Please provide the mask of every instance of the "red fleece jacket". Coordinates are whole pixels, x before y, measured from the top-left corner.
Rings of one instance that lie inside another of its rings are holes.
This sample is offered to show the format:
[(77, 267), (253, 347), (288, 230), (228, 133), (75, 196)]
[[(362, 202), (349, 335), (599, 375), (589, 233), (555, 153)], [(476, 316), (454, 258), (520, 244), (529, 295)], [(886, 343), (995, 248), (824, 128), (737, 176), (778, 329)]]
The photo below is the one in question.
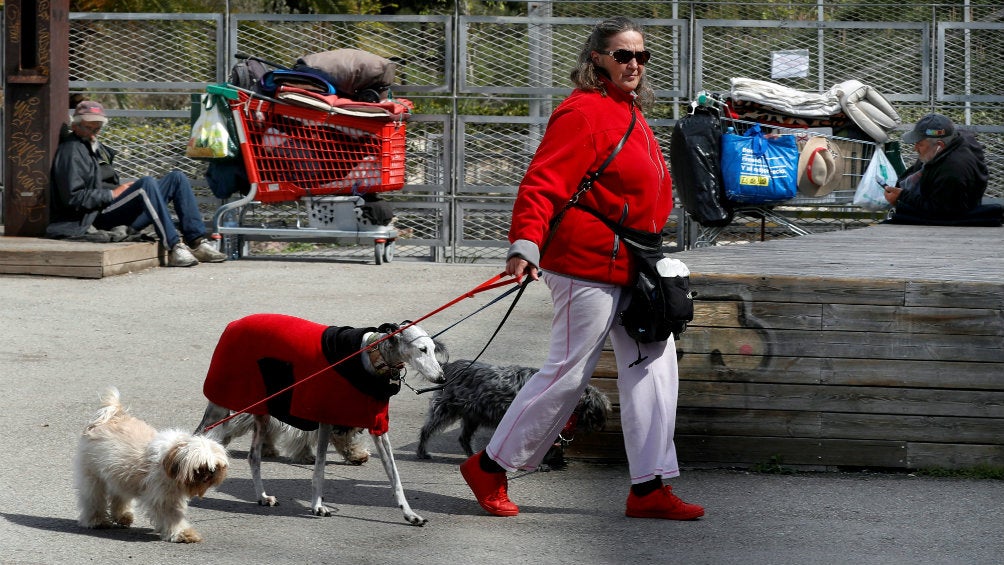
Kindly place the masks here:
[[(607, 95), (576, 90), (553, 111), (544, 135), (520, 186), (510, 228), (511, 253), (531, 250), (520, 254), (532, 262), (547, 237), (548, 223), (576, 191), (583, 176), (599, 167), (628, 129), (633, 95), (607, 82)], [(671, 179), (659, 145), (639, 109), (635, 127), (621, 151), (580, 202), (631, 228), (652, 232), (661, 232), (673, 207)], [(589, 213), (573, 207), (565, 214), (539, 264), (543, 269), (579, 278), (621, 285), (632, 284), (637, 271), (633, 259), (608, 227)]]
[(367, 428), (374, 435), (384, 434), (389, 427), (388, 408), (389, 396), (378, 398), (364, 392), (350, 382), (348, 378), (373, 379), (364, 370), (358, 354), (342, 362), (335, 369), (330, 366), (360, 349), (362, 333), (376, 328), (343, 328), (331, 327), (295, 317), (277, 314), (254, 314), (230, 323), (222, 334), (213, 356), (204, 386), (204, 394), (211, 402), (233, 410), (241, 410), (295, 383), (292, 389), (249, 411), (254, 414), (269, 414), (286, 423), (305, 430), (316, 429), (316, 421), (341, 426)]

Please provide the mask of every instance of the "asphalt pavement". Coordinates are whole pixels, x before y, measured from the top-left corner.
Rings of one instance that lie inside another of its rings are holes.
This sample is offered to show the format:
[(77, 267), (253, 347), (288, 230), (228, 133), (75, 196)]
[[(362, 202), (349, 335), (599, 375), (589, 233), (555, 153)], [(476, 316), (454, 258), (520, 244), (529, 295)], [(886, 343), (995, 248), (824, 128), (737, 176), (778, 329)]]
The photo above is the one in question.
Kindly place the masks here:
[[(277, 508), (257, 506), (246, 461), (248, 436), (231, 444), (231, 470), (222, 487), (191, 503), (188, 517), (206, 541), (188, 546), (160, 541), (142, 514), (129, 530), (88, 530), (78, 527), (71, 468), (78, 435), (97, 407), (99, 393), (110, 384), (118, 387), (133, 413), (159, 428), (194, 429), (206, 406), (201, 387), (217, 337), (229, 321), (250, 313), (275, 311), (334, 325), (369, 325), (418, 319), (455, 299), (458, 303), (420, 322), (431, 334), (444, 330), (503, 291), (465, 295), (502, 270), (499, 264), (467, 265), (398, 261), (380, 266), (348, 262), (263, 260), (258, 258), (185, 269), (160, 268), (98, 280), (0, 275), (0, 374), (7, 397), (0, 453), (0, 563), (246, 564), (251, 563), (434, 564), (803, 564), (996, 564), (1004, 562), (1004, 481), (922, 477), (905, 474), (814, 472), (767, 474), (730, 469), (688, 467), (671, 483), (682, 498), (706, 507), (706, 517), (690, 523), (632, 519), (622, 516), (628, 490), (627, 467), (572, 461), (567, 470), (511, 475), (510, 495), (522, 510), (516, 518), (488, 517), (475, 502), (457, 470), (463, 457), (452, 428), (431, 442), (432, 460), (418, 460), (413, 452), (429, 398), (406, 389), (391, 401), (391, 441), (410, 505), (430, 522), (422, 528), (407, 525), (396, 507), (383, 470), (375, 459), (357, 468), (330, 456), (326, 474), (326, 502), (338, 510), (330, 518), (312, 516), (309, 505), (311, 467), (274, 458), (262, 464), (266, 487), (281, 500)], [(485, 362), (539, 365), (545, 355), (551, 303), (542, 282), (530, 285), (512, 317), (483, 356)], [(455, 359), (476, 356), (503, 315), (508, 299), (469, 318), (440, 336)], [(489, 436), (480, 433), (474, 444), (481, 447)]]

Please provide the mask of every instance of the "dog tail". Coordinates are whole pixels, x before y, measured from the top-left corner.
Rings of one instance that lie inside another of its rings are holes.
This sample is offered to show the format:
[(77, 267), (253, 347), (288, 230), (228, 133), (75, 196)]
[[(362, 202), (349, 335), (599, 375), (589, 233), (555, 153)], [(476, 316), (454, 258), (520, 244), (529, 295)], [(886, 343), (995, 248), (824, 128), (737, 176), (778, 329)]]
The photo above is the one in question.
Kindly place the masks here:
[(121, 403), (119, 390), (116, 387), (112, 386), (105, 390), (101, 397), (102, 406), (95, 415), (90, 425), (97, 425), (105, 423), (121, 413), (126, 412)]

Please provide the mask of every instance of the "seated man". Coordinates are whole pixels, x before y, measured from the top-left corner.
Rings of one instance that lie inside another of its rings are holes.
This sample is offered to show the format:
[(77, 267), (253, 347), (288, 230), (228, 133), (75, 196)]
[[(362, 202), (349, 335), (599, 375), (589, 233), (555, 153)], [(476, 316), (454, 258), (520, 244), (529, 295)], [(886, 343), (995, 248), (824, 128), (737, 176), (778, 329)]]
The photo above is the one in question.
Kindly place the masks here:
[[(68, 131), (61, 136), (52, 167), (50, 183), (51, 191), (50, 223), (46, 231), (49, 237), (63, 238), (84, 236), (90, 229), (109, 230), (122, 225), (135, 232), (152, 225), (162, 246), (169, 251), (168, 266), (183, 267), (193, 266), (201, 262), (223, 262), (226, 257), (206, 240), (204, 223), (189, 180), (181, 171), (172, 171), (160, 180), (147, 176), (132, 182), (121, 183), (113, 165), (115, 151), (96, 140), (98, 133), (107, 120), (101, 105), (93, 101), (83, 101), (76, 106)], [(168, 206), (172, 201), (181, 225), (181, 236), (175, 227)]]
[(913, 144), (918, 156), (918, 160), (900, 176), (895, 187), (885, 186), (885, 198), (895, 208), (890, 223), (994, 225), (973, 223), (985, 218), (992, 221), (996, 215), (996, 225), (1000, 225), (1001, 211), (998, 205), (981, 206), (988, 181), (988, 168), (984, 159), (984, 149), (971, 132), (957, 130), (951, 119), (939, 114), (930, 114), (920, 119), (902, 138), (904, 144)]

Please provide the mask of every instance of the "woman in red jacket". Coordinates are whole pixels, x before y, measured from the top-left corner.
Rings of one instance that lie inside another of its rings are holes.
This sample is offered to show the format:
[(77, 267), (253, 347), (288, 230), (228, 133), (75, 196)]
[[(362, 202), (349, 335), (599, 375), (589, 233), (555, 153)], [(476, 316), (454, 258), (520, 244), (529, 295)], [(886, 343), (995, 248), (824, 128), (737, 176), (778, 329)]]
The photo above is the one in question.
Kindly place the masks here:
[(618, 154), (579, 202), (630, 228), (660, 233), (673, 206), (670, 176), (659, 145), (639, 110), (654, 102), (654, 93), (644, 80), (645, 63), (650, 59), (639, 24), (619, 16), (599, 23), (592, 31), (570, 76), (576, 90), (553, 112), (544, 135), (521, 184), (513, 211), (506, 274), (538, 279), (540, 272), (551, 291), (554, 308), (548, 360), (517, 395), (487, 446), (461, 465), (461, 472), (482, 507), (492, 515), (515, 516), (519, 508), (508, 499), (506, 471), (536, 468), (573, 410), (596, 365), (609, 335), (617, 361), (621, 418), (631, 482), (626, 508), (626, 516), (671, 519), (695, 519), (705, 514), (702, 507), (681, 501), (662, 480), (680, 475), (673, 438), (677, 405), (678, 377), (674, 338), (654, 343), (636, 343), (617, 322), (616, 315), (625, 306), (637, 269), (634, 259), (607, 225), (578, 206), (569, 209), (551, 234), (549, 224), (577, 190), (581, 178), (601, 165), (626, 133), (634, 111), (638, 121)]

